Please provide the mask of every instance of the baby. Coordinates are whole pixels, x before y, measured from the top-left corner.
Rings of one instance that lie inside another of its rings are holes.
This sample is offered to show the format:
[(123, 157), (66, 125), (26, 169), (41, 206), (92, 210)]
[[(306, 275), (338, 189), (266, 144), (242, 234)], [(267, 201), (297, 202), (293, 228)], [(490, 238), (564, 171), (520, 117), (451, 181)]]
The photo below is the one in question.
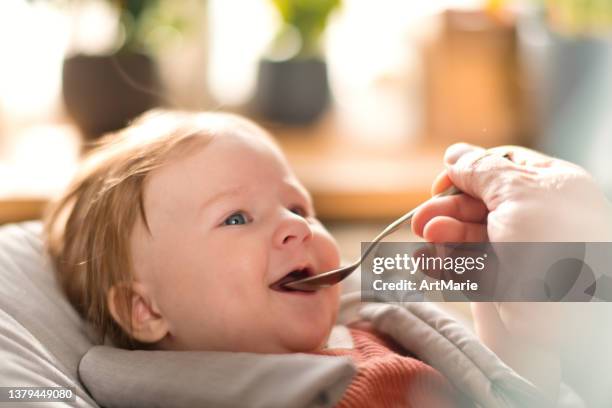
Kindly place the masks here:
[(322, 347), (334, 322), (338, 306), (339, 288), (335, 287), (311, 293), (273, 290), (269, 287), (293, 271), (305, 271), (312, 274), (336, 268), (339, 264), (338, 248), (333, 238), (315, 218), (310, 197), (290, 169), (283, 155), (266, 133), (251, 122), (233, 115), (216, 113), (153, 112), (145, 115), (128, 128), (104, 140), (86, 159), (75, 181), (53, 210), (48, 221), (49, 249), (56, 262), (60, 281), (71, 302), (100, 332), (121, 347), (136, 348), (148, 345), (161, 350), (202, 350), (277, 353), (311, 351)]
[(395, 344), (370, 330), (351, 329), (355, 350), (339, 350), (325, 347), (336, 318), (339, 304), (339, 286), (313, 292), (287, 291), (273, 286), (289, 274), (312, 275), (338, 268), (340, 259), (337, 243), (316, 218), (310, 196), (290, 168), (281, 151), (266, 132), (248, 120), (231, 114), (155, 111), (146, 114), (125, 129), (102, 140), (97, 148), (89, 153), (73, 183), (51, 209), (46, 220), (47, 245), (55, 263), (60, 284), (75, 308), (104, 336), (120, 347), (166, 350), (199, 350), (264, 353), (309, 352), (332, 355), (349, 355), (356, 360), (359, 371), (340, 405), (353, 406), (364, 395), (369, 396), (365, 406), (374, 406), (374, 401), (393, 406), (407, 406), (405, 386), (411, 384), (420, 406), (453, 406), (461, 398), (439, 372), (417, 360), (394, 352)]

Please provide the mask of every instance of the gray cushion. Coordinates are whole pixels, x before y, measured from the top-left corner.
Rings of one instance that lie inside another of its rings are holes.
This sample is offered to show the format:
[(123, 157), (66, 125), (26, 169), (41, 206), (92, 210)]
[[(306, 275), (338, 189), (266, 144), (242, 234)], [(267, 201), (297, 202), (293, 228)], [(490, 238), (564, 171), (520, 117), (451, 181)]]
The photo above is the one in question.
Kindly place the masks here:
[[(285, 355), (256, 355), (244, 353), (128, 351), (107, 347), (94, 347), (83, 358), (80, 368), (81, 378), (99, 402), (108, 407), (182, 407), (203, 406), (226, 407), (330, 407), (340, 399), (353, 374), (353, 368), (349, 360), (342, 358), (299, 354)], [(568, 387), (563, 385), (559, 400), (554, 403), (547, 400), (536, 388), (506, 365), (468, 330), (446, 314), (427, 303), (407, 303), (402, 306), (389, 304), (361, 304), (358, 294), (345, 296), (342, 303), (340, 322), (345, 323), (359, 317), (369, 320), (377, 330), (389, 335), (416, 356), (439, 370), (453, 384), (480, 407), (519, 408), (535, 407), (584, 408), (583, 401)]]
[(360, 313), (363, 318), (372, 322), (376, 329), (391, 336), (403, 346), (440, 371), (458, 388), (484, 407), (539, 407), (552, 406), (536, 388), (506, 365), (491, 351), (487, 348), (471, 333), (458, 323), (427, 303), (407, 303), (401, 306), (392, 304), (371, 304), (361, 309)]
[(562, 383), (557, 401), (550, 401), (534, 386), (505, 364), (468, 329), (430, 303), (417, 302), (400, 304), (369, 304), (359, 310), (361, 318), (370, 321), (377, 330), (389, 335), (405, 348), (438, 370), (453, 384), (481, 407), (515, 407), (526, 408), (531, 407), (584, 408), (584, 402), (572, 388)]
[[(49, 260), (44, 254), (42, 242), (40, 238), (41, 226), (39, 222), (20, 223), (0, 227), (0, 362), (0, 386), (71, 386), (76, 388), (77, 406), (86, 407), (98, 407), (78, 381), (78, 365), (81, 358), (92, 345), (86, 326), (62, 294), (54, 278)], [(68, 406), (76, 406), (72, 402)]]
[(96, 400), (107, 408), (120, 407), (172, 407), (176, 408), (207, 407), (259, 407), (263, 408), (302, 407), (330, 407), (340, 400), (354, 373), (354, 367), (348, 358), (299, 354), (269, 355), (245, 353), (148, 351), (127, 351), (100, 345), (90, 350), (82, 360), (80, 370), (82, 380), (88, 386)]

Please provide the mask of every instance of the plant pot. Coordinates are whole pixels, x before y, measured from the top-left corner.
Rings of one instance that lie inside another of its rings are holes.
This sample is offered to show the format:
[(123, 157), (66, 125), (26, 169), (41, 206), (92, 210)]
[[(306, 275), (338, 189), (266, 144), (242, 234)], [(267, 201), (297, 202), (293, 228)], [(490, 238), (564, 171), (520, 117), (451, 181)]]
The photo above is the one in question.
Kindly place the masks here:
[(268, 119), (289, 124), (303, 125), (315, 121), (325, 110), (329, 102), (329, 90), (326, 65), (322, 60), (314, 58), (308, 59), (297, 59), (282, 61), (261, 60), (259, 66), (256, 90), (254, 100), (254, 107), (258, 114)]
[(108, 56), (95, 56), (77, 55), (65, 59), (63, 67), (63, 96), (67, 111), (77, 125), (85, 139), (94, 139), (105, 133), (122, 128), (132, 119), (147, 110), (157, 105), (160, 92), (160, 83), (155, 63), (148, 55), (134, 53), (124, 53)]

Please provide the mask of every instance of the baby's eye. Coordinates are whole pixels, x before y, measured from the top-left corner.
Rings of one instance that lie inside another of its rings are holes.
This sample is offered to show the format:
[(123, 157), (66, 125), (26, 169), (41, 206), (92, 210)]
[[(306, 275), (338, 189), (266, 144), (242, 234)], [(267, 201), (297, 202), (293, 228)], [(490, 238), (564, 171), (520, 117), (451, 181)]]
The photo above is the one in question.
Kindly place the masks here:
[(295, 214), (305, 218), (308, 216), (308, 211), (302, 206), (298, 205), (290, 207), (292, 208), (289, 210)]
[(231, 215), (224, 220), (223, 225), (229, 225), (227, 226), (238, 225), (243, 225), (248, 223), (249, 221), (248, 216), (243, 212), (236, 212)]

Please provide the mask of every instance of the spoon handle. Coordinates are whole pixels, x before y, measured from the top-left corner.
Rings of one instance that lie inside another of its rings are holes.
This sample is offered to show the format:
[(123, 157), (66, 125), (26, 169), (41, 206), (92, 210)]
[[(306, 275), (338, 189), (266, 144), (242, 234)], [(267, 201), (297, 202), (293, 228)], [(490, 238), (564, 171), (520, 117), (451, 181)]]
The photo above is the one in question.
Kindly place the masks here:
[[(392, 233), (398, 230), (403, 224), (410, 222), (416, 212), (420, 206), (418, 206), (405, 214), (390, 224), (380, 233), (374, 238), (369, 247), (365, 250), (357, 263), (361, 263), (365, 259), (372, 249), (376, 247), (380, 240), (381, 240)], [(461, 192), (458, 188), (453, 185), (446, 190), (434, 196), (434, 198), (460, 194)]]

